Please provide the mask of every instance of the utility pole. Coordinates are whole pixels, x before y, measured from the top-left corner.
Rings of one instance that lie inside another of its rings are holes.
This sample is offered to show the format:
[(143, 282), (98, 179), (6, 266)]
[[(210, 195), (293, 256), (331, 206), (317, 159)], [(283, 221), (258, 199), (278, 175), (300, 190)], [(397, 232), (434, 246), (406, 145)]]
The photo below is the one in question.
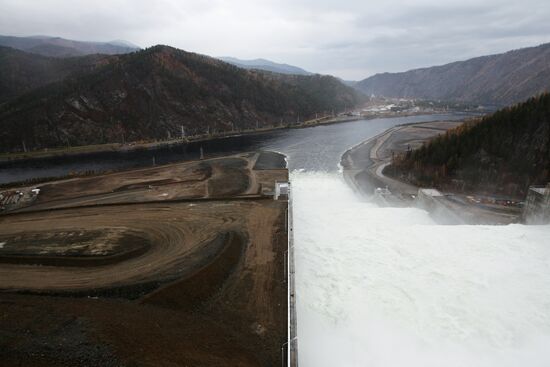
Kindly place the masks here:
[(23, 151), (26, 153), (27, 152), (27, 148), (26, 145), (25, 140), (22, 140)]
[(183, 140), (185, 136), (184, 126), (182, 124), (181, 126), (181, 139)]
[(156, 161), (155, 156), (153, 156), (152, 161), (153, 166), (157, 165), (156, 164)]
[(204, 153), (202, 145), (200, 147), (200, 159), (203, 160), (204, 158)]

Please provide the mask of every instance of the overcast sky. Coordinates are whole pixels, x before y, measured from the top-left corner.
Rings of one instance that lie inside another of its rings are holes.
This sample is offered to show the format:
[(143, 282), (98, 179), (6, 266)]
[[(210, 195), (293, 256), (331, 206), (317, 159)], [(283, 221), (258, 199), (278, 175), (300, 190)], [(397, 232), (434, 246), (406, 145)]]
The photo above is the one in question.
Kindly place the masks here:
[(105, 41), (123, 39), (145, 47), (157, 44), (165, 44), (187, 50), (215, 56), (231, 56), (247, 59), (260, 57), (299, 66), (313, 72), (332, 74), (343, 78), (359, 80), (378, 72), (404, 71), (413, 68), (433, 65), (550, 42), (550, 0), (276, 0), (97, 0), (93, 1), (61, 0), (0, 0), (0, 34), (21, 36), (36, 35), (50, 35), (73, 39)]

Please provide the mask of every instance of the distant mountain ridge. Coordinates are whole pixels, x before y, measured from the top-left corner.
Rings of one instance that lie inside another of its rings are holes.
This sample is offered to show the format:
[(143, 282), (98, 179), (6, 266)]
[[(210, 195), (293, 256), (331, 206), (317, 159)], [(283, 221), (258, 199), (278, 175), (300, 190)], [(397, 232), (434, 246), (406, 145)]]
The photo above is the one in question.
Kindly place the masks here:
[(358, 82), (354, 87), (366, 94), (379, 96), (399, 98), (414, 98), (502, 105), (508, 105), (520, 102), (540, 93), (550, 90), (550, 42), (539, 46), (515, 50), (500, 54), (480, 57), (439, 66), (417, 69), (399, 73), (388, 73), (378, 74)]
[(29, 53), (12, 48), (0, 46), (0, 105), (3, 103), (20, 95), (47, 84), (60, 81), (76, 73), (85, 73), (113, 60), (113, 56), (99, 55), (89, 55), (81, 57), (61, 58), (55, 58)]
[[(231, 132), (261, 127), (286, 125), (313, 117), (318, 113), (342, 110), (346, 107), (354, 106), (364, 101), (363, 96), (353, 89), (344, 85), (334, 77), (317, 75), (288, 75), (241, 69), (214, 58), (165, 46), (157, 46), (123, 55), (96, 55), (69, 59), (35, 58), (16, 50), (7, 49), (7, 53), (17, 60), (19, 67), (28, 69), (36, 77), (35, 88), (29, 87), (17, 96), (0, 105), (0, 152), (42, 149), (53, 147), (108, 143), (128, 141), (164, 139), (180, 135), (182, 125), (187, 135), (207, 135), (218, 132)], [(48, 74), (44, 69), (52, 71), (53, 75)], [(25, 80), (24, 73), (18, 80)]]
[(118, 40), (110, 42), (91, 42), (70, 40), (58, 37), (42, 36), (20, 37), (0, 35), (0, 46), (10, 47), (24, 51), (51, 57), (71, 57), (88, 55), (93, 54), (106, 54), (110, 55), (123, 54), (136, 51), (141, 48), (126, 41)]
[(255, 69), (284, 74), (299, 75), (312, 75), (313, 73), (307, 71), (301, 68), (287, 64), (279, 63), (264, 59), (242, 60), (237, 58), (231, 57), (219, 57), (219, 59), (223, 61), (245, 69)]

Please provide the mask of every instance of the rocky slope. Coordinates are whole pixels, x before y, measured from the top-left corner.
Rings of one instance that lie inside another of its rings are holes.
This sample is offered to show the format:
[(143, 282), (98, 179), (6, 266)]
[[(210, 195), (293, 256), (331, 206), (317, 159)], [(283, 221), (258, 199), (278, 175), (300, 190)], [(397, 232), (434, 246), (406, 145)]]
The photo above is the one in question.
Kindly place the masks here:
[(550, 89), (550, 43), (535, 47), (520, 49), (501, 54), (474, 58), (466, 61), (456, 62), (440, 66), (412, 70), (400, 73), (385, 73), (372, 76), (356, 84), (357, 89), (369, 95), (373, 94), (378, 96), (408, 98), (419, 98), (424, 99), (504, 105), (508, 105), (519, 102)]
[(299, 76), (244, 70), (213, 58), (164, 46), (156, 46), (136, 53), (110, 57), (103, 64), (85, 72), (76, 72), (58, 82), (40, 87), (0, 105), (0, 149), (4, 152), (72, 145), (80, 145), (127, 141), (163, 139), (180, 135), (182, 125), (187, 135), (208, 134), (291, 123), (308, 118), (324, 111), (339, 110), (361, 103), (363, 97), (331, 76)]

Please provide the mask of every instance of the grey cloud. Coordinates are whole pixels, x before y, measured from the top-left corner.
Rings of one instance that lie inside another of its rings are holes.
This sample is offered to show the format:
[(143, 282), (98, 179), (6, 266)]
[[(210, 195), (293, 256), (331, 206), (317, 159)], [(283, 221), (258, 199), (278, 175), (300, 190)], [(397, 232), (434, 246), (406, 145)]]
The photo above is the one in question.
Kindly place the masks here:
[(230, 2), (222, 0), (99, 0), (84, 3), (66, 0), (42, 0), (38, 2), (15, 0), (0, 0), (0, 34), (17, 35), (47, 34), (76, 39), (105, 41), (115, 39), (125, 39), (145, 47), (160, 43), (211, 55), (229, 55), (242, 58), (262, 57), (296, 65), (315, 72), (330, 73), (349, 79), (361, 79), (374, 73), (386, 71), (401, 71), (534, 45), (550, 41), (550, 2), (546, 0), (429, 0), (397, 0), (384, 2), (377, 0), (234, 0)]

